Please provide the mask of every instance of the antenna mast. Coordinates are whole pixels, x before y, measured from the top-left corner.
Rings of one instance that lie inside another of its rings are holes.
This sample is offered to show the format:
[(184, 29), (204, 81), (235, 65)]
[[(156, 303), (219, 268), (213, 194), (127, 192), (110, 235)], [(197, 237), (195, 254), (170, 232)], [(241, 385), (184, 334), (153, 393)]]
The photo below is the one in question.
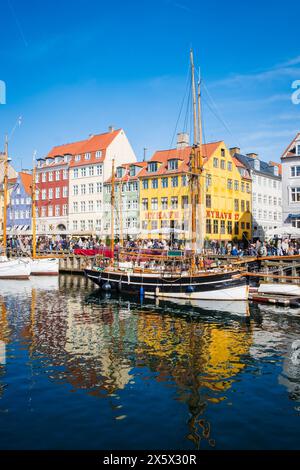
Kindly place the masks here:
[(6, 255), (7, 245), (7, 211), (8, 189), (8, 136), (6, 133), (5, 140), (5, 145), (4, 166), (4, 173), (3, 186), (4, 192), (3, 211), (3, 245), (4, 255)]
[(112, 258), (111, 260), (111, 264), (113, 264), (114, 260), (114, 218), (115, 198), (115, 161), (113, 157), (112, 162), (112, 175), (111, 186), (112, 184), (111, 191), (111, 254)]
[(32, 257), (36, 259), (36, 163), (35, 159), (36, 155), (36, 152), (34, 152), (33, 157), (33, 163), (32, 184)]

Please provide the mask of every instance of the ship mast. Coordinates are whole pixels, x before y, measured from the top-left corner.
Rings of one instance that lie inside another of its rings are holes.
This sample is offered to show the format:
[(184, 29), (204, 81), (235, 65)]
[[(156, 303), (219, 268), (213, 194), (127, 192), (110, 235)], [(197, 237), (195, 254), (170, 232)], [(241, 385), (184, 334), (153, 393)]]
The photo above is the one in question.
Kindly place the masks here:
[(112, 162), (112, 170), (111, 189), (111, 256), (112, 256), (111, 260), (111, 264), (113, 264), (114, 260), (114, 218), (115, 198), (115, 161), (113, 157)]
[(4, 192), (3, 209), (3, 247), (4, 255), (6, 255), (7, 245), (7, 211), (8, 189), (8, 137), (6, 134), (5, 140), (5, 144), (4, 165), (4, 171), (3, 188)]
[(199, 216), (199, 225), (198, 229), (199, 237), (198, 235), (199, 248), (200, 252), (203, 248), (204, 236), (204, 194), (203, 192), (204, 186), (201, 182), (201, 175), (203, 170), (202, 153), (203, 138), (202, 129), (202, 123), (201, 100), (201, 78), (200, 69), (199, 67), (198, 86), (197, 94), (198, 114), (198, 137), (199, 137), (198, 141), (199, 145), (198, 156), (198, 165), (199, 169), (198, 186), (198, 194)]
[(36, 166), (35, 157), (36, 153), (34, 153), (33, 160), (33, 164), (32, 185), (32, 257), (36, 259)]

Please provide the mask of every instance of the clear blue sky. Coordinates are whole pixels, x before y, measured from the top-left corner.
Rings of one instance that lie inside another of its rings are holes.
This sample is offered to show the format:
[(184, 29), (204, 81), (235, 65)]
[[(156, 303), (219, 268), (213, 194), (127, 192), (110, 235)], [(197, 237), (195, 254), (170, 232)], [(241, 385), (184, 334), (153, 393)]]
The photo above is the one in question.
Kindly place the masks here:
[[(89, 134), (104, 132), (109, 125), (124, 128), (140, 160), (145, 146), (149, 157), (156, 149), (170, 148), (181, 103), (185, 93), (189, 47), (193, 47), (197, 65), (201, 66), (203, 81), (203, 110), (206, 141), (224, 139), (229, 146), (240, 145), (243, 152), (256, 151), (265, 159), (278, 160), (282, 151), (300, 128), (300, 105), (293, 105), (291, 99), (291, 85), (294, 80), (300, 80), (299, 1), (292, 0), (288, 2), (250, 1), (136, 0), (118, 1), (68, 0), (1, 0), (0, 80), (7, 82), (7, 105), (0, 105), (0, 137), (2, 143), (5, 132), (10, 132), (20, 114), (24, 117), (21, 127), (16, 129), (10, 144), (11, 154), (18, 169), (29, 165), (35, 148), (40, 156), (48, 152), (51, 146), (84, 138)], [(176, 130), (184, 127), (184, 110)]]

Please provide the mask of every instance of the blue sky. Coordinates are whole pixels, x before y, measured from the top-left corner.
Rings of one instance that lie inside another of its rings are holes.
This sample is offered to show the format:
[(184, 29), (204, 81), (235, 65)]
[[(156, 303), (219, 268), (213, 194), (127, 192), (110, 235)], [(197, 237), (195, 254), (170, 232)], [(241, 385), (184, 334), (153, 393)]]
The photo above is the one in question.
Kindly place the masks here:
[(51, 146), (84, 138), (91, 133), (103, 132), (111, 125), (124, 128), (140, 160), (145, 146), (149, 158), (156, 149), (170, 148), (174, 133), (183, 129), (186, 116), (185, 103), (176, 128), (181, 104), (185, 95), (190, 46), (194, 49), (196, 66), (200, 66), (203, 82), (203, 112), (205, 141), (224, 139), (228, 146), (240, 145), (243, 152), (258, 152), (264, 160), (279, 160), (282, 151), (300, 128), (300, 106), (291, 103), (292, 82), (300, 79), (300, 56), (298, 20), (300, 16), (300, 3), (293, 0), (287, 2), (211, 0), (207, 2), (188, 0), (132, 0), (111, 2), (99, 0), (44, 0), (1, 0), (0, 80), (5, 80), (7, 91), (7, 103), (0, 106), (0, 139), (13, 128), (18, 116), (22, 114), (22, 125), (16, 129), (10, 143), (10, 151), (17, 169), (30, 166), (34, 149), (41, 156), (48, 152)]

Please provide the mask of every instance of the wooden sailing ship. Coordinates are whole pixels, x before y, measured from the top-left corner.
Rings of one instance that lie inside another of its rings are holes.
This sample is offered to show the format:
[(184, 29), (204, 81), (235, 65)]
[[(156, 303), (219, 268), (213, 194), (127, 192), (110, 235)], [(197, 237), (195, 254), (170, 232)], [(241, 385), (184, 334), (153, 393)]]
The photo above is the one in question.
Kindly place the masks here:
[(191, 68), (191, 81), (193, 101), (193, 123), (194, 131), (193, 144), (190, 159), (189, 181), (191, 197), (191, 253), (184, 255), (180, 254), (176, 256), (167, 254), (131, 253), (131, 255), (118, 253), (118, 261), (114, 260), (115, 247), (114, 242), (115, 177), (114, 164), (112, 161), (111, 202), (111, 248), (112, 258), (108, 266), (95, 266), (85, 270), (85, 275), (104, 290), (114, 290), (136, 294), (169, 299), (212, 300), (246, 300), (248, 296), (248, 288), (246, 279), (241, 276), (240, 269), (222, 268), (206, 270), (202, 268), (200, 252), (203, 247), (203, 216), (201, 212), (201, 207), (203, 200), (201, 180), (202, 168), (202, 137), (200, 91), (200, 81), (198, 85), (198, 120), (197, 113), (195, 79), (193, 53), (191, 50), (190, 54)]

